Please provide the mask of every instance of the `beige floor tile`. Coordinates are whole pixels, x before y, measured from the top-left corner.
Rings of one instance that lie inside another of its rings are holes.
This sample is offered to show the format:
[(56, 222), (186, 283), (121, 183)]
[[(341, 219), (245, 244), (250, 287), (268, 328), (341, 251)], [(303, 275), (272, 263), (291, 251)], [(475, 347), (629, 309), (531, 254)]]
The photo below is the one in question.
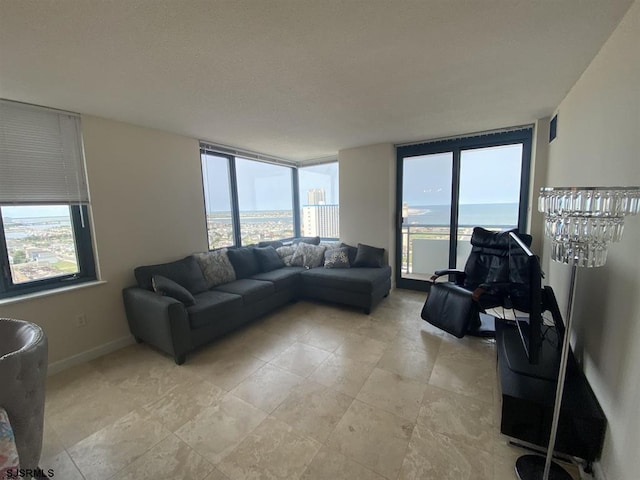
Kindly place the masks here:
[(167, 429), (174, 431), (191, 419), (205, 408), (214, 404), (224, 397), (227, 392), (210, 382), (205, 381), (200, 378), (190, 383), (181, 386), (173, 390), (158, 400), (144, 406), (144, 409), (149, 412), (152, 416), (164, 424)]
[(379, 361), (387, 347), (387, 343), (364, 336), (353, 333), (349, 333), (345, 338), (345, 340), (334, 353), (341, 356), (363, 361), (375, 362)]
[(225, 458), (216, 467), (232, 480), (257, 479), (282, 479), (291, 480), (299, 478), (321, 447), (319, 443), (311, 439), (296, 434), (290, 426), (273, 418), (268, 418), (250, 434)]
[(68, 450), (70, 456), (86, 479), (97, 480), (107, 479), (124, 467), (139, 457), (170, 434), (161, 423), (149, 417), (147, 413), (142, 410), (136, 410), (108, 426), (81, 441)]
[(327, 447), (340, 453), (390, 479), (395, 479), (401, 467), (405, 453), (414, 425), (405, 419), (359, 401), (355, 399), (326, 442)]
[(356, 334), (365, 336), (369, 338), (383, 342), (388, 342), (394, 339), (399, 329), (398, 325), (394, 322), (381, 316), (375, 316), (375, 312), (372, 316), (364, 317), (357, 322), (353, 331)]
[(178, 437), (211, 463), (216, 464), (232, 451), (244, 438), (266, 418), (266, 413), (228, 393), (219, 403), (206, 408), (175, 432)]
[(330, 450), (326, 448), (321, 449), (307, 468), (302, 476), (302, 480), (386, 480), (384, 477), (368, 469), (345, 456), (335, 451)]
[(262, 331), (260, 335), (254, 339), (250, 343), (244, 344), (246, 349), (251, 352), (251, 355), (263, 361), (268, 362), (272, 360), (293, 344), (296, 340), (264, 331)]
[(55, 456), (62, 452), (65, 448), (62, 441), (55, 430), (51, 425), (47, 418), (47, 413), (45, 410), (45, 415), (43, 429), (43, 441), (41, 454), (41, 458), (47, 458)]
[(215, 467), (212, 472), (208, 475), (202, 480), (231, 480), (219, 470)]
[(495, 351), (477, 344), (466, 342), (455, 343), (443, 340), (430, 378), (429, 384), (457, 393), (475, 398), (493, 404), (494, 390), (496, 383), (496, 368)]
[(41, 457), (40, 466), (50, 478), (60, 478), (66, 480), (84, 480), (84, 478), (73, 461), (65, 450), (64, 450), (54, 455)]
[(73, 371), (79, 374), (73, 381), (67, 381), (66, 377), (71, 372), (64, 372), (61, 378), (52, 378), (48, 383), (45, 410), (47, 424), (55, 431), (57, 438), (65, 448), (69, 448), (81, 440), (111, 424), (136, 408), (137, 404), (131, 392), (125, 392), (113, 385), (100, 373), (90, 367)]
[(332, 388), (351, 397), (355, 397), (375, 367), (375, 362), (367, 362), (353, 359), (333, 354), (328, 357), (316, 370), (308, 379)]
[(493, 406), (485, 402), (434, 387), (428, 386), (423, 399), (423, 404), (418, 418), (417, 423), (427, 429), (433, 430), (449, 437), (455, 441), (492, 453), (494, 449), (493, 416)]
[(320, 442), (324, 442), (340, 420), (354, 399), (315, 382), (308, 381), (293, 388), (289, 395), (271, 415), (293, 427), (296, 432), (315, 439)]
[(270, 364), (266, 364), (241, 382), (236, 388), (231, 391), (231, 394), (268, 413), (270, 413), (284, 400), (292, 389), (294, 387), (304, 380), (304, 378)]
[(186, 363), (180, 367), (188, 372), (191, 372), (223, 389), (228, 391), (234, 388), (246, 378), (265, 364), (265, 362), (252, 356), (247, 348), (243, 348), (239, 350), (231, 352), (219, 352), (211, 350), (195, 353), (192, 358), (188, 358)]
[(213, 470), (213, 466), (183, 442), (174, 435), (170, 435), (163, 440), (115, 475), (113, 480), (155, 480), (161, 478), (176, 480), (199, 480)]
[(454, 441), (447, 437), (420, 425), (416, 425), (398, 478), (402, 480), (414, 479), (463, 480), (493, 480), (493, 459), (491, 454)]
[(308, 345), (302, 343), (296, 342), (281, 354), (276, 357), (271, 363), (279, 367), (301, 376), (305, 377), (311, 374), (330, 354), (330, 352)]
[(439, 347), (439, 340), (432, 340), (432, 347), (428, 349), (423, 349), (419, 346), (415, 344), (400, 340), (390, 343), (388, 347), (379, 361), (377, 367), (423, 383), (428, 383), (434, 365), (436, 360)]
[(342, 329), (333, 326), (322, 324), (317, 324), (298, 341), (330, 352), (335, 350), (342, 344), (345, 339), (346, 331)]
[(411, 422), (415, 422), (421, 407), (424, 393), (426, 386), (422, 383), (403, 377), (400, 375), (377, 368), (375, 368), (361, 389), (356, 398), (361, 401), (384, 410), (407, 420)]

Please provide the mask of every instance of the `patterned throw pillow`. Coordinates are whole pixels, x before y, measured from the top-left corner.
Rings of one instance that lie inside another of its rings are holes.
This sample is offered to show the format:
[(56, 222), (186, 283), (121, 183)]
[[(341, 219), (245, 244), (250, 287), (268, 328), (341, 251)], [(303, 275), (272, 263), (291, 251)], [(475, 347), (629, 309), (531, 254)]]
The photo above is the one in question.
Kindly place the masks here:
[(228, 258), (227, 249), (223, 248), (209, 252), (194, 254), (202, 270), (209, 289), (222, 284), (236, 280), (235, 270)]
[(276, 249), (276, 251), (280, 257), (284, 262), (285, 266), (292, 266), (291, 261), (295, 252), (296, 247), (290, 246), (283, 246)]
[(307, 268), (312, 268), (321, 266), (324, 259), (324, 254), (326, 247), (322, 245), (314, 245), (300, 242), (298, 245), (292, 259), (291, 264), (294, 265), (301, 265)]
[(19, 459), (15, 441), (15, 437), (6, 412), (1, 406), (0, 408), (0, 478), (18, 478), (17, 472), (19, 465)]
[(350, 268), (348, 253), (348, 248), (345, 247), (341, 248), (337, 248), (331, 249), (326, 251), (324, 255), (324, 264), (325, 268)]

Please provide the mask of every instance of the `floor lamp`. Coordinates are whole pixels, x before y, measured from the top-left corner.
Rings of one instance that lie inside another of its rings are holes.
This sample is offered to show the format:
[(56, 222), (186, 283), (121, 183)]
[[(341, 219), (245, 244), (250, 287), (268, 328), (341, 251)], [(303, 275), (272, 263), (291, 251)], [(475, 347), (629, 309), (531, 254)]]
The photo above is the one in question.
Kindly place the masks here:
[(562, 347), (550, 437), (546, 457), (538, 455), (526, 455), (519, 457), (516, 463), (516, 472), (520, 480), (571, 480), (572, 478), (566, 470), (552, 460), (560, 414), (561, 405), (570, 346), (570, 337), (577, 271), (579, 267), (591, 268), (605, 265), (609, 244), (620, 240), (622, 236), (625, 216), (638, 214), (640, 204), (640, 187), (542, 187), (538, 202), (538, 210), (545, 214), (545, 235), (551, 239), (551, 260), (571, 266), (569, 297), (566, 318), (565, 333)]

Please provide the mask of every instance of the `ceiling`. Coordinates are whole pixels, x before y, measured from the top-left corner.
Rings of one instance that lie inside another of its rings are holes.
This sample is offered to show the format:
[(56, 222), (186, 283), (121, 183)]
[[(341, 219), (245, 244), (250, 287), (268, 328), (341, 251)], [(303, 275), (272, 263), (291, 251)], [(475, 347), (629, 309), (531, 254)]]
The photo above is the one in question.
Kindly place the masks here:
[(629, 8), (632, 0), (365, 0), (249, 0), (245, 1), (153, 0), (62, 0), (56, 1), (0, 0), (0, 97), (101, 116), (251, 150), (297, 161), (334, 155), (341, 149), (383, 142), (406, 142), (524, 124), (551, 114), (588, 65)]

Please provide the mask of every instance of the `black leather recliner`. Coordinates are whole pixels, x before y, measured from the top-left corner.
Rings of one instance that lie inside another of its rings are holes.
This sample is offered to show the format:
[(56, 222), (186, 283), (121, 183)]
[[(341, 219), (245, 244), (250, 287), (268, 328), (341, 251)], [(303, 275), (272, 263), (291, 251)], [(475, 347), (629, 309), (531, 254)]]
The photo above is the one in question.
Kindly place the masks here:
[[(472, 249), (463, 271), (450, 269), (437, 270), (430, 280), (431, 284), (429, 293), (421, 314), (422, 318), (431, 324), (459, 338), (467, 334), (479, 336), (491, 336), (495, 333), (491, 325), (483, 325), (480, 314), (491, 308), (507, 306), (510, 276), (509, 269), (509, 247), (511, 240), (509, 231), (494, 232), (478, 227), (474, 227), (471, 239)], [(532, 236), (518, 233), (519, 238), (529, 247), (531, 243)], [(453, 276), (454, 282), (437, 282), (443, 276)]]

